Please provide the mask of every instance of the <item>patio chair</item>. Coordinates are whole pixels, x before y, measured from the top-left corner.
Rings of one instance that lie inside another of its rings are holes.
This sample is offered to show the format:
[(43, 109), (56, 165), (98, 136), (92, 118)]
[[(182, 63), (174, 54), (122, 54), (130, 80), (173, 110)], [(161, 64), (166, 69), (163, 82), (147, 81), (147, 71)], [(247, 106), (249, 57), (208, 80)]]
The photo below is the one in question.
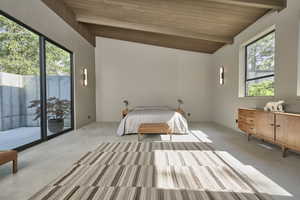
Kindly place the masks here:
[(7, 150), (9, 151), (0, 151), (0, 165), (7, 163), (11, 161), (13, 162), (13, 166), (12, 171), (13, 173), (17, 173), (18, 169), (17, 164), (17, 151), (11, 150)]

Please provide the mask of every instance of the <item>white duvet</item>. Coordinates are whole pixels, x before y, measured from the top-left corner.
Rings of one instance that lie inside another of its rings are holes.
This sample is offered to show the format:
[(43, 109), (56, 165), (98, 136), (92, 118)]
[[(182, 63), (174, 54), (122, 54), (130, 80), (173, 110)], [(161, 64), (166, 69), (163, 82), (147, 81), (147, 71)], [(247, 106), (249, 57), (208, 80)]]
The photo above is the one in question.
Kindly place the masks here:
[(167, 123), (171, 129), (173, 133), (184, 134), (188, 132), (188, 127), (187, 120), (179, 113), (173, 110), (165, 108), (166, 107), (143, 107), (141, 108), (137, 108), (130, 112), (128, 114), (124, 119), (122, 119), (118, 128), (117, 133), (120, 136), (127, 134), (137, 133), (138, 131), (139, 126), (143, 123)]

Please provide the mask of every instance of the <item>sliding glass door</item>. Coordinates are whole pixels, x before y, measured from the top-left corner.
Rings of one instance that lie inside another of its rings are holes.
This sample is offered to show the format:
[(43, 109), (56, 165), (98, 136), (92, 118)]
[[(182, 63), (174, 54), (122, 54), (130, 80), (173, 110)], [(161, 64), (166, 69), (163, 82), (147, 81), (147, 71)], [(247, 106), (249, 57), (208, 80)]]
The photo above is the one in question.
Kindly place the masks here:
[(46, 45), (46, 91), (47, 122), (48, 126), (47, 131), (47, 136), (49, 136), (60, 133), (71, 128), (72, 126), (72, 121), (71, 117), (72, 109), (72, 101), (71, 97), (72, 95), (71, 68), (72, 64), (71, 62), (72, 58), (72, 54), (68, 51), (48, 41), (44, 44)]
[(63, 47), (22, 23), (0, 11), (0, 150), (15, 149), (22, 149), (33, 145), (65, 132), (73, 129), (73, 100), (72, 77), (72, 52)]
[(11, 149), (41, 140), (40, 116), (39, 103), (41, 98), (40, 95), (40, 71), (39, 48), (39, 36), (0, 14), (0, 150)]

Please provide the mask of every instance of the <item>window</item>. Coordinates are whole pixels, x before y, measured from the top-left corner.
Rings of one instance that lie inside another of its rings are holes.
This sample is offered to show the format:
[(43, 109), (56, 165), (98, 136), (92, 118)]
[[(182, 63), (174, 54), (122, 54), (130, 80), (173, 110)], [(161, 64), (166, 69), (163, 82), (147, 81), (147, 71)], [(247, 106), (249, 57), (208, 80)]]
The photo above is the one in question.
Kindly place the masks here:
[(274, 90), (274, 80), (275, 74), (274, 76), (275, 56), (275, 31), (273, 31), (252, 42), (245, 47), (245, 61), (246, 65), (245, 70), (246, 74), (245, 75), (245, 96), (251, 96), (249, 97), (258, 96), (274, 96), (275, 91)]
[(48, 38), (15, 19), (0, 11), (0, 150), (11, 149), (22, 149), (46, 140), (73, 129), (73, 97), (72, 62), (73, 56), (71, 52)]

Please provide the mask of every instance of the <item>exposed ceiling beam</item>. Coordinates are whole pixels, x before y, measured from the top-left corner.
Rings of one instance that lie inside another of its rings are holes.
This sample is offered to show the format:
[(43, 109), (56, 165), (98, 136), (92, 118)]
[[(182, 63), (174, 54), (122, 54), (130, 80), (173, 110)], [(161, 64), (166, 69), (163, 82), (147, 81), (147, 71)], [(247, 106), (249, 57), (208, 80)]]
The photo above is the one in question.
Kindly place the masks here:
[(81, 23), (76, 20), (76, 17), (72, 9), (67, 6), (62, 0), (42, 0), (45, 4), (59, 16), (67, 23), (84, 38), (92, 45), (94, 46), (96, 45), (95, 36), (88, 28), (87, 26)]
[(286, 1), (288, 0), (205, 0), (207, 1), (211, 1), (221, 3), (237, 5), (242, 6), (246, 6), (253, 7), (270, 9), (277, 10), (281, 10), (285, 8), (286, 8)]
[(224, 45), (224, 43), (213, 42), (204, 40), (189, 38), (175, 36), (156, 33), (141, 31), (134, 30), (130, 29), (119, 28), (107, 26), (95, 25), (89, 25), (90, 29), (94, 32), (96, 36), (99, 36), (109, 38), (134, 42), (170, 48), (185, 50), (200, 52), (205, 53), (213, 53)]
[(206, 34), (187, 31), (182, 30), (174, 28), (157, 27), (157, 26), (150, 25), (138, 24), (122, 21), (112, 19), (99, 16), (91, 15), (92, 16), (77, 14), (77, 21), (83, 22), (85, 23), (101, 25), (114, 27), (128, 29), (139, 31), (142, 31), (156, 33), (174, 36), (184, 37), (187, 38), (204, 40), (209, 41), (222, 43), (226, 44), (230, 44), (233, 42), (233, 38), (220, 36)]

